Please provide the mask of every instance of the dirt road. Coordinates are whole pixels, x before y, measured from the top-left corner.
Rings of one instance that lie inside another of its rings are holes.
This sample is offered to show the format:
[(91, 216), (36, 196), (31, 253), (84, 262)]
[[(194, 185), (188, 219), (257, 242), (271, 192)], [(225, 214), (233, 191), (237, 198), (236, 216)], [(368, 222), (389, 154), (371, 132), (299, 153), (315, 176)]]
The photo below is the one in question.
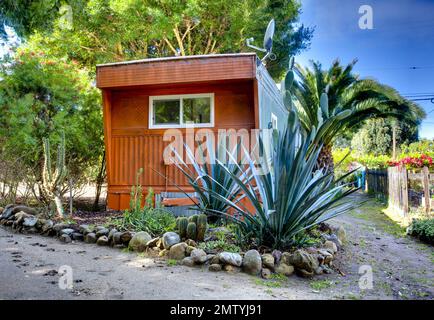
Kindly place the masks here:
[[(335, 223), (343, 224), (347, 230), (349, 242), (342, 251), (336, 264), (343, 274), (321, 275), (312, 280), (303, 279), (293, 276), (285, 280), (267, 281), (244, 274), (211, 273), (199, 268), (191, 268), (180, 266), (168, 266), (166, 261), (145, 257), (132, 253), (95, 245), (79, 243), (63, 244), (56, 239), (33, 235), (13, 234), (10, 229), (0, 228), (0, 299), (343, 299), (430, 299), (434, 298), (433, 279), (433, 266), (434, 252), (433, 248), (408, 238), (400, 238), (393, 234), (374, 218), (378, 213), (377, 208), (370, 213), (371, 209), (368, 204), (358, 211), (339, 218)], [(359, 269), (361, 265), (371, 266), (373, 271), (373, 289), (361, 290), (358, 285), (360, 277)], [(59, 268), (64, 265), (72, 267), (73, 289), (63, 289), (59, 288)], [(372, 219), (368, 219), (370, 214), (374, 215)]]

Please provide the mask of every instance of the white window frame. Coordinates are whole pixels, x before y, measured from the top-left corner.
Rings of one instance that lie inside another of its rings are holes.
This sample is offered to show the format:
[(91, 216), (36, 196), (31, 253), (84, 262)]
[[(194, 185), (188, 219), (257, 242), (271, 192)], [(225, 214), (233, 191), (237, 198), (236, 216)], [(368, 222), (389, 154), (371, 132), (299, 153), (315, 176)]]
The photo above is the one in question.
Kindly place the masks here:
[[(180, 128), (194, 127), (192, 128), (200, 127), (214, 127), (214, 93), (201, 93), (199, 94), (189, 94), (173, 95), (169, 95), (149, 96), (149, 129)], [(188, 124), (183, 122), (183, 99), (188, 99), (190, 98), (210, 98), (210, 123), (202, 123)], [(180, 100), (180, 124), (154, 124), (154, 106), (153, 102), (160, 100), (166, 100), (171, 98), (171, 100), (178, 99)]]

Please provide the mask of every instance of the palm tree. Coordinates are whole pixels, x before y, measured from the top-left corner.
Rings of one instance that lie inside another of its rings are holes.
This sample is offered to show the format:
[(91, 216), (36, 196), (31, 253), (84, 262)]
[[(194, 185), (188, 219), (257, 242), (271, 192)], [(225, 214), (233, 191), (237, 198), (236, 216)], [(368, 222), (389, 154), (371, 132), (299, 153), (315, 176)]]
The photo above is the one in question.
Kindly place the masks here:
[(328, 70), (323, 70), (320, 63), (311, 61), (312, 69), (306, 68), (296, 65), (294, 72), (299, 78), (294, 83), (293, 94), (295, 98), (294, 106), (299, 116), (302, 126), (307, 134), (316, 130), (316, 143), (322, 143), (323, 147), (318, 158), (317, 167), (326, 168), (332, 172), (334, 171), (332, 152), (332, 147), (334, 139), (346, 130), (358, 128), (367, 118), (391, 117), (418, 125), (425, 116), (425, 112), (416, 104), (402, 97), (396, 90), (373, 79), (361, 79), (353, 72), (353, 68), (357, 61), (356, 59), (346, 66), (342, 66), (337, 59)]

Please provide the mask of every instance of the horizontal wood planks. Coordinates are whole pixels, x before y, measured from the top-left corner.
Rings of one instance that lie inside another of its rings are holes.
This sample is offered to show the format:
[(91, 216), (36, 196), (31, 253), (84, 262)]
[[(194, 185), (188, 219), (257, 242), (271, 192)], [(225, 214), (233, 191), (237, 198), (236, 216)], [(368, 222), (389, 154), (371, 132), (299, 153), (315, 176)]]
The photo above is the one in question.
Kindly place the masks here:
[(252, 54), (248, 55), (244, 54), (243, 55), (219, 56), (203, 56), (191, 57), (187, 59), (162, 60), (139, 62), (127, 64), (103, 65), (97, 67), (97, 88), (110, 88), (134, 86), (166, 84), (173, 84), (199, 82), (230, 80), (254, 79), (256, 76), (256, 55)]

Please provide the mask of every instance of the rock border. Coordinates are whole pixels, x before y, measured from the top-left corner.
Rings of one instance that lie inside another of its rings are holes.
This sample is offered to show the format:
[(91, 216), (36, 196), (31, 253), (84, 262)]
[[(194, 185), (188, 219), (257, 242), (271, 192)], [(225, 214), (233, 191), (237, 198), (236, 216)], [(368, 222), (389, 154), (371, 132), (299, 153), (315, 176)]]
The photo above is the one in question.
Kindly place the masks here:
[(225, 271), (231, 273), (242, 272), (267, 279), (271, 277), (273, 273), (288, 276), (295, 274), (304, 277), (312, 277), (316, 275), (333, 273), (333, 261), (346, 239), (345, 229), (341, 226), (333, 228), (328, 225), (323, 226), (325, 233), (321, 234), (325, 240), (320, 248), (312, 247), (297, 250), (293, 252), (283, 252), (276, 250), (260, 254), (257, 250), (253, 249), (244, 253), (222, 252), (215, 254), (210, 254), (199, 248), (194, 240), (188, 239), (183, 242), (177, 232), (167, 232), (160, 237), (153, 238), (146, 232), (119, 231), (114, 228), (109, 228), (102, 226), (97, 226), (57, 223), (49, 219), (38, 218), (35, 209), (25, 206), (12, 204), (0, 209), (0, 225), (11, 227), (14, 232), (28, 234), (38, 234), (56, 237), (65, 244), (77, 241), (122, 249), (127, 248), (133, 251), (146, 253), (152, 256), (157, 256), (179, 261), (181, 265), (192, 267), (207, 265), (210, 272)]

